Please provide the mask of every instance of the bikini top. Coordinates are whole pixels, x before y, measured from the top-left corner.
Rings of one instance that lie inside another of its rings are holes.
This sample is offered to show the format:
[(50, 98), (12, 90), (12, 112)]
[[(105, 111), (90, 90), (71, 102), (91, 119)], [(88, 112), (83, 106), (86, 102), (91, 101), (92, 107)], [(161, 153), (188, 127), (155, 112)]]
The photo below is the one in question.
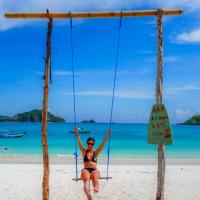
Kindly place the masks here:
[(95, 162), (97, 162), (97, 158), (94, 152), (93, 151), (93, 155), (91, 159), (89, 161), (88, 156), (88, 150), (86, 150), (86, 153), (84, 157), (84, 163), (87, 162), (92, 162), (90, 161)]

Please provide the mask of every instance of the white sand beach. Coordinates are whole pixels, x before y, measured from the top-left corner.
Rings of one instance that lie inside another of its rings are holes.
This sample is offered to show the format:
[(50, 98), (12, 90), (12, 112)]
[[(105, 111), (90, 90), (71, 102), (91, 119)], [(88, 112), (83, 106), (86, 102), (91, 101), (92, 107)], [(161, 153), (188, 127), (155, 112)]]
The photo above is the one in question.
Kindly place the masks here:
[[(97, 195), (92, 192), (93, 200), (122, 200), (126, 199), (137, 200), (151, 200), (155, 199), (156, 190), (157, 168), (157, 164), (149, 164), (148, 162), (130, 164), (116, 163), (110, 165), (110, 175), (114, 178), (108, 181), (104, 180), (100, 180), (100, 191)], [(41, 184), (43, 169), (41, 164), (31, 163), (27, 164), (13, 163), (0, 163), (0, 200), (37, 200), (41, 199)], [(200, 192), (199, 188), (200, 184), (200, 166), (194, 162), (177, 162), (177, 164), (174, 162), (169, 162), (166, 166), (165, 198), (167, 200), (175, 200), (179, 199), (184, 200), (200, 200)], [(69, 200), (86, 199), (82, 190), (83, 186), (82, 182), (71, 181), (75, 173), (74, 165), (70, 164), (54, 164), (56, 163), (50, 165), (50, 199), (55, 200)], [(106, 165), (98, 165), (103, 177), (106, 172)], [(81, 166), (79, 166), (80, 170)]]

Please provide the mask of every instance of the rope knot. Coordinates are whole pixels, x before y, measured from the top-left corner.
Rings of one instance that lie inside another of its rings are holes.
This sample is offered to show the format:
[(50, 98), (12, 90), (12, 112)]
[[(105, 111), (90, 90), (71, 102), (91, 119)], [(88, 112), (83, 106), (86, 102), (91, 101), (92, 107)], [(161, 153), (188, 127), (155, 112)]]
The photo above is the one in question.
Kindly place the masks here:
[(73, 28), (72, 17), (71, 11), (69, 12), (70, 20), (70, 28), (72, 29)]
[(78, 153), (76, 152), (75, 152), (72, 154), (76, 157), (78, 157)]

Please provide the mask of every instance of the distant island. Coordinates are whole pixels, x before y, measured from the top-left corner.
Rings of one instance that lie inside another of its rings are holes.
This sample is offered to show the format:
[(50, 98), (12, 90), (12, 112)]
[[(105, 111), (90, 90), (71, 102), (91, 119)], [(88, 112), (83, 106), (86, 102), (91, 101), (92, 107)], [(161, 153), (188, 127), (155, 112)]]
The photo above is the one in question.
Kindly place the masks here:
[(200, 113), (199, 115), (195, 115), (193, 116), (184, 123), (184, 124), (191, 125), (200, 125)]
[(84, 120), (80, 122), (82, 123), (96, 123), (96, 121), (92, 119), (90, 120)]
[[(35, 109), (28, 112), (25, 112), (17, 114), (11, 117), (0, 115), (0, 122), (41, 122), (42, 120), (42, 110), (39, 110)], [(48, 113), (48, 122), (65, 122), (65, 121), (62, 117), (56, 116), (52, 114), (49, 111)]]
[(0, 120), (9, 119), (11, 117), (0, 115)]
[(183, 123), (179, 123), (178, 125), (200, 125), (200, 115), (195, 115), (193, 116), (189, 119)]

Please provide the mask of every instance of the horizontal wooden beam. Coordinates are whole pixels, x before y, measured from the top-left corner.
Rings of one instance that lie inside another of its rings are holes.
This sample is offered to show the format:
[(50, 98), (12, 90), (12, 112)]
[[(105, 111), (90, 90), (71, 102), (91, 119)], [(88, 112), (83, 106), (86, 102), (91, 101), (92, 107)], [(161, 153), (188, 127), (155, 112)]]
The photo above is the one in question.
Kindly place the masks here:
[[(115, 11), (111, 12), (49, 12), (49, 14), (45, 13), (34, 13), (36, 12), (30, 13), (5, 13), (5, 17), (8, 18), (21, 18), (28, 19), (33, 18), (37, 19), (46, 18), (53, 18), (57, 19), (68, 18), (109, 18), (120, 17), (121, 15), (121, 11)], [(158, 10), (140, 10), (138, 11), (123, 11), (122, 14), (123, 17), (137, 17), (142, 16), (140, 17), (147, 16), (156, 16), (158, 12)], [(163, 15), (179, 15), (183, 13), (183, 10), (179, 9), (162, 9), (163, 11)]]

